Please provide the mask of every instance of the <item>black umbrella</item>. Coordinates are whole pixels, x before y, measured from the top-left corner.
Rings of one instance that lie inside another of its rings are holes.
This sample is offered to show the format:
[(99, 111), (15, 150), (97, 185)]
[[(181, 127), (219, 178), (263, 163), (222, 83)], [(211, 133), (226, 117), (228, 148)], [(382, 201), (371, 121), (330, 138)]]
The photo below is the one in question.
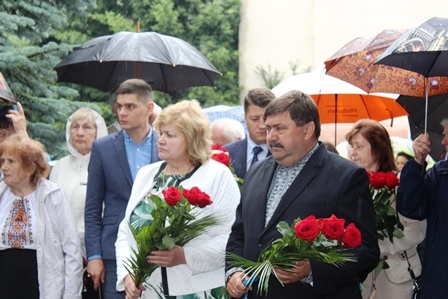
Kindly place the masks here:
[(181, 39), (153, 32), (127, 32), (123, 31), (112, 35), (98, 37), (86, 42), (66, 57), (55, 67), (58, 77), (58, 82), (69, 82), (93, 87), (105, 91), (111, 91), (120, 83), (131, 78), (139, 78), (149, 82), (154, 90), (170, 93), (171, 91), (195, 86), (214, 86), (214, 80), (219, 72), (207, 59), (202, 53), (190, 44)]
[[(441, 143), (444, 136), (443, 134), (443, 126), (440, 124), (443, 118), (448, 117), (448, 94), (445, 94), (428, 97), (428, 105), (427, 116), (428, 118), (427, 129), (431, 142), (431, 150), (430, 154), (436, 161), (444, 159), (445, 155), (445, 147)], [(426, 117), (425, 109), (426, 101), (422, 98), (406, 96), (403, 95), (398, 97), (396, 101), (402, 105), (408, 112), (410, 116), (408, 116), (412, 139), (414, 139), (425, 132), (425, 115)]]
[(425, 109), (426, 115), (424, 129), (426, 132), (427, 126), (428, 98), (429, 90), (432, 86), (432, 82), (428, 78), (436, 76), (448, 76), (448, 18), (442, 18), (434, 17), (421, 24), (420, 26), (406, 32), (388, 47), (378, 58), (375, 64), (380, 64), (392, 66), (412, 71), (421, 74), (426, 78), (425, 83), (425, 94), (426, 102)]

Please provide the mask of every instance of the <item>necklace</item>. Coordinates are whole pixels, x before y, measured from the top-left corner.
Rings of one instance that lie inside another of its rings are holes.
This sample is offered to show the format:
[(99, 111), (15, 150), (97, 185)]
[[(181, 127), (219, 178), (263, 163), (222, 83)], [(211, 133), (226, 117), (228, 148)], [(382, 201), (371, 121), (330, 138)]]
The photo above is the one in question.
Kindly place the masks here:
[(168, 164), (163, 171), (163, 175), (170, 176), (174, 176), (172, 175), (184, 177), (186, 175), (194, 168), (193, 166), (189, 165), (188, 166), (186, 169), (186, 171), (171, 171), (167, 168), (170, 166)]

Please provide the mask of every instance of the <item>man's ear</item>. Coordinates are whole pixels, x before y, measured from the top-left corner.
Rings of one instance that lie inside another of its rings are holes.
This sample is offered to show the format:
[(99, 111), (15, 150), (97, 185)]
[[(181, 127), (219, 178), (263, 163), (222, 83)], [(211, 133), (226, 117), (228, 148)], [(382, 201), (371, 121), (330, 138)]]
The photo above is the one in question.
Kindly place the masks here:
[(154, 102), (148, 102), (147, 105), (147, 111), (149, 117), (153, 112), (154, 108)]
[(309, 138), (314, 136), (315, 128), (315, 126), (314, 122), (308, 122), (310, 123), (306, 124), (305, 133), (306, 136), (305, 137), (306, 139), (310, 139)]

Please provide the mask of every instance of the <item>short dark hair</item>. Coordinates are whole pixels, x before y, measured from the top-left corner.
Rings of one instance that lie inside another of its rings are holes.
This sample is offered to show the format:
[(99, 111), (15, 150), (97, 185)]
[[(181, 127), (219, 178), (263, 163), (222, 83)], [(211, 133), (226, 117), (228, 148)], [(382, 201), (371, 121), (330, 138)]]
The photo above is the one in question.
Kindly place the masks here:
[(413, 157), (413, 156), (407, 153), (403, 152), (398, 152), (396, 156), (396, 158), (401, 157), (399, 156), (406, 158), (408, 160), (412, 159)]
[(279, 97), (274, 100), (268, 105), (264, 114), (264, 119), (266, 122), (267, 116), (275, 115), (289, 111), (291, 119), (295, 122), (297, 126), (302, 126), (310, 122), (313, 122), (315, 126), (315, 130), (314, 134), (317, 139), (320, 137), (321, 127), (319, 115), (318, 108), (314, 100), (308, 95), (300, 91), (292, 90)]
[(115, 92), (115, 96), (121, 94), (136, 94), (140, 100), (146, 103), (148, 102), (152, 102), (153, 100), (152, 89), (150, 85), (145, 81), (140, 79), (128, 79), (120, 84), (117, 88)]
[(244, 99), (244, 112), (247, 113), (248, 108), (250, 105), (254, 105), (263, 108), (267, 107), (270, 102), (276, 98), (274, 94), (273, 94), (271, 90), (264, 88), (254, 88), (256, 89), (251, 89), (247, 94)]
[(374, 120), (370, 119), (361, 119), (355, 123), (353, 127), (346, 135), (346, 139), (350, 144), (353, 137), (358, 133), (369, 142), (371, 149), (371, 154), (374, 160), (378, 165), (378, 172), (389, 172), (397, 170), (393, 153), (393, 150), (389, 134), (385, 128), (378, 122)]

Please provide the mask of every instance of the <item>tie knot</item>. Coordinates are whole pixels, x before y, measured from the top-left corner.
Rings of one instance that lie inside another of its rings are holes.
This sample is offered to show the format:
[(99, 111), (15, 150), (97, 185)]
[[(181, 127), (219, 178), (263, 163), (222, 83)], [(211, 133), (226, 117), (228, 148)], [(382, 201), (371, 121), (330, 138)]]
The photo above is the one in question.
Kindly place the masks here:
[(253, 149), (253, 153), (254, 155), (258, 155), (259, 153), (263, 151), (262, 147), (258, 146), (255, 146)]
[(250, 165), (251, 165), (256, 162), (258, 161), (258, 155), (263, 149), (259, 146), (257, 146), (253, 148), (253, 158)]

